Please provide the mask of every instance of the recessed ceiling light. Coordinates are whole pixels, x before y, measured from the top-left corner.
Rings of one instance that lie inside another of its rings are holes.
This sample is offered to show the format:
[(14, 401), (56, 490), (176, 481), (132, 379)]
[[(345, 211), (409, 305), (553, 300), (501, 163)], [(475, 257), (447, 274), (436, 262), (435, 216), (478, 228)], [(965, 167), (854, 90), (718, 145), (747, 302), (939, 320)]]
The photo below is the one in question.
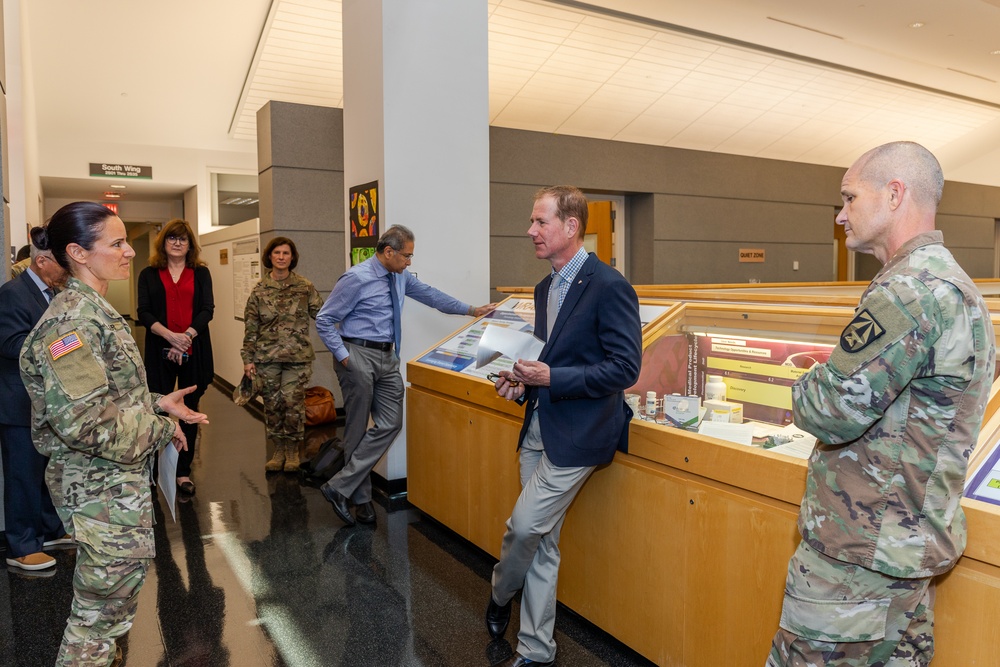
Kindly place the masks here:
[(126, 189), (127, 186), (119, 184), (111, 184), (110, 187), (114, 189)]
[(243, 206), (255, 204), (259, 202), (259, 199), (255, 197), (242, 197), (234, 196), (219, 202), (220, 205)]
[(925, 26), (925, 23), (921, 22), (917, 21), (919, 22), (914, 22), (910, 24), (909, 25), (910, 28), (921, 28)]
[(104, 192), (104, 199), (118, 199), (122, 197), (121, 193), (113, 191), (108, 191)]
[(994, 50), (990, 52), (990, 55), (1000, 55), (1000, 50)]

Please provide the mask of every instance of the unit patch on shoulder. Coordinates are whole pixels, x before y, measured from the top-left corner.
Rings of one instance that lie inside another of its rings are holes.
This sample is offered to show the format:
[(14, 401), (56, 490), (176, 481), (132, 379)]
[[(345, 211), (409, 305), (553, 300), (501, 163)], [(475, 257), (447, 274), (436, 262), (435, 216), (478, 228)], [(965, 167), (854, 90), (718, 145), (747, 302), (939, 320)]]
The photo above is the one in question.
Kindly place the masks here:
[(869, 310), (865, 309), (858, 313), (854, 319), (849, 323), (842, 333), (840, 339), (840, 346), (846, 353), (857, 353), (882, 336), (886, 330), (876, 319)]
[(49, 352), (53, 360), (55, 360), (73, 351), (83, 347), (83, 343), (76, 331), (66, 334), (52, 342), (48, 347)]

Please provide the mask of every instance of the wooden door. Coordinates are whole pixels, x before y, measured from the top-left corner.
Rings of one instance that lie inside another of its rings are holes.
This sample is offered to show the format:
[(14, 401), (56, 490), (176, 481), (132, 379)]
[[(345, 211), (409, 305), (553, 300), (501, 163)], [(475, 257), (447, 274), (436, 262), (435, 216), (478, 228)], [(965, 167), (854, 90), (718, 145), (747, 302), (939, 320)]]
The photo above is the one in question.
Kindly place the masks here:
[(588, 202), (588, 221), (585, 239), (585, 247), (587, 251), (596, 253), (600, 260), (614, 267), (613, 248), (614, 218), (613, 202), (607, 201)]
[(846, 235), (844, 226), (834, 222), (834, 238), (836, 245), (836, 273), (835, 280), (840, 281), (848, 281), (848, 250), (846, 246)]

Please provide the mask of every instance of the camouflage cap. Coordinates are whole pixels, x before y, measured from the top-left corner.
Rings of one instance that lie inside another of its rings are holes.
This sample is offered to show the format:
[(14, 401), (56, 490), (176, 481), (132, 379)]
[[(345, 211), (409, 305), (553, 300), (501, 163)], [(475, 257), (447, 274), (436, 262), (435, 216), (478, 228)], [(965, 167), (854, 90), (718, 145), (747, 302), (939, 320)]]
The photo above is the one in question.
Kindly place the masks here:
[(233, 400), (237, 406), (244, 406), (260, 393), (263, 385), (263, 378), (259, 375), (255, 374), (252, 378), (244, 375), (239, 385), (234, 389), (233, 396)]

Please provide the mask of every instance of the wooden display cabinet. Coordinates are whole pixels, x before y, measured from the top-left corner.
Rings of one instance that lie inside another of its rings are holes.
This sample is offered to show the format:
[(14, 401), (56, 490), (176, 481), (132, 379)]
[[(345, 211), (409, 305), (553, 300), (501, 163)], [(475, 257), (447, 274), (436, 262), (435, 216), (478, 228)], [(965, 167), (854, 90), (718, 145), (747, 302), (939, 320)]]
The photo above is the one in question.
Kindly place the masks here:
[[(795, 521), (805, 485), (806, 461), (758, 448), (739, 445), (635, 418), (630, 426), (630, 451), (596, 470), (570, 508), (562, 533), (558, 600), (659, 665), (694, 667), (761, 667), (779, 620), (787, 563), (799, 540)], [(450, 370), (424, 362), (435, 347), (407, 365), (408, 496), (412, 504), (492, 555), (498, 556), (505, 521), (520, 491), (516, 445), (524, 409), (497, 396), (491, 383), (464, 370)], [(965, 498), (970, 544), (956, 568), (939, 580), (936, 614), (937, 667), (996, 665), (996, 637), (1000, 619), (1000, 506)], [(832, 344), (853, 316), (853, 307), (658, 302), (642, 299), (646, 312), (656, 313), (643, 328), (644, 351), (662, 336), (697, 332)], [(1000, 423), (984, 430), (984, 438), (1000, 438)], [(532, 301), (519, 293), (503, 303)], [(478, 320), (453, 338), (483, 325)]]

